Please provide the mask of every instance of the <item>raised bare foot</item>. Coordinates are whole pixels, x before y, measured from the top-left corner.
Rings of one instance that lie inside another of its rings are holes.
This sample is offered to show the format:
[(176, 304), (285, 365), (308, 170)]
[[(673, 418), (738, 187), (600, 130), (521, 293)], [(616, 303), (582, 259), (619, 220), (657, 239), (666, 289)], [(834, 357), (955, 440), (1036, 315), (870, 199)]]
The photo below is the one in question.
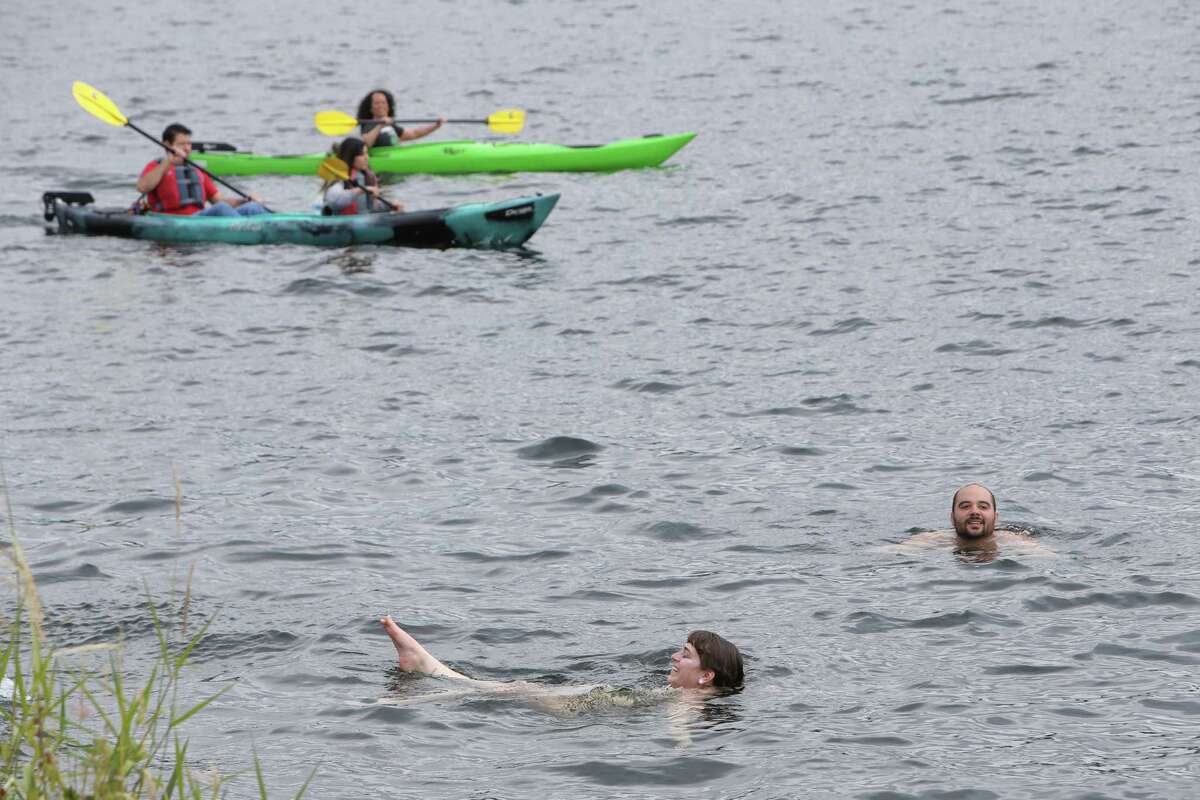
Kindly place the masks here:
[(398, 656), (399, 667), (402, 671), (424, 673), (434, 675), (450, 672), (443, 664), (431, 655), (410, 635), (397, 625), (390, 616), (383, 616), (380, 621), (396, 649)]

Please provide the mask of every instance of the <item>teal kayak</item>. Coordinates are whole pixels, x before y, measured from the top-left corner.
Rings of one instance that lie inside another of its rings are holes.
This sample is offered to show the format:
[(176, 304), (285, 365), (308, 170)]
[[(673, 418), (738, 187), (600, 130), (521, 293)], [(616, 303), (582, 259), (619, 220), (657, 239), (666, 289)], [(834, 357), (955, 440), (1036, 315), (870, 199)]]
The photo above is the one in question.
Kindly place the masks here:
[[(654, 135), (616, 141), (608, 144), (572, 146), (515, 142), (489, 142), (459, 141), (409, 144), (400, 146), (371, 148), (370, 165), (377, 174), (422, 174), (455, 175), (478, 173), (545, 172), (608, 172), (659, 165), (693, 139), (694, 132), (675, 135)], [(270, 174), (316, 175), (318, 167), (331, 153), (271, 156), (240, 152), (225, 143), (196, 143), (191, 159), (211, 173), (218, 176)]]
[(333, 247), (367, 244), (443, 249), (453, 247), (488, 249), (507, 249), (522, 246), (537, 230), (557, 203), (559, 194), (530, 196), (490, 203), (476, 203), (446, 208), (403, 213), (333, 216), (306, 214), (267, 214), (241, 217), (187, 216), (151, 213), (138, 216), (127, 209), (93, 209), (91, 194), (76, 192), (46, 192), (43, 196), (46, 221), (56, 223), (58, 233), (114, 236), (170, 243), (215, 242), (240, 245), (293, 244)]

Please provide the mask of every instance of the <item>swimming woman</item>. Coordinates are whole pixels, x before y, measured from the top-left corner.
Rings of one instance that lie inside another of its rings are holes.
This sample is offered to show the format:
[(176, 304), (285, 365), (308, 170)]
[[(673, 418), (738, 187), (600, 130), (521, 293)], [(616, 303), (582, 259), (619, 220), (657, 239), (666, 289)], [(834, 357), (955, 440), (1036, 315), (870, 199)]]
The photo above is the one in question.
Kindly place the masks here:
[(349, 169), (349, 179), (327, 181), (322, 188), (324, 206), (332, 215), (343, 215), (364, 214), (388, 211), (403, 211), (403, 206), (382, 197), (378, 179), (369, 166), (369, 150), (362, 139), (351, 137), (340, 143), (335, 154)]
[(360, 102), (356, 116), (359, 121), (363, 139), (368, 147), (391, 146), (424, 137), (443, 126), (446, 120), (445, 116), (439, 116), (435, 122), (421, 127), (407, 128), (395, 125), (395, 100), (391, 92), (383, 89), (377, 89), (367, 94)]
[[(723, 694), (742, 688), (744, 676), (743, 659), (736, 646), (713, 632), (698, 630), (690, 632), (684, 645), (671, 656), (671, 665), (666, 684), (686, 696), (701, 697)], [(482, 690), (519, 693), (526, 696), (564, 694), (562, 687), (542, 687), (525, 682), (482, 681), (468, 677), (450, 668), (430, 654), (419, 642), (397, 625), (389, 615), (379, 620), (396, 649), (400, 671), (452, 679)], [(581, 695), (598, 687), (570, 687), (566, 694)]]

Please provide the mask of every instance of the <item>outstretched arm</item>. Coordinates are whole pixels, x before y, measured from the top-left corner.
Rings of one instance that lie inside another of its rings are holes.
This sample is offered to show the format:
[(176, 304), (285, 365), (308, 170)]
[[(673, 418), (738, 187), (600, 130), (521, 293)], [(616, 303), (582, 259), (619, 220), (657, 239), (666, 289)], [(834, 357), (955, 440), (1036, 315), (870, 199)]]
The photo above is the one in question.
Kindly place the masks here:
[(446, 117), (439, 117), (435, 122), (424, 126), (412, 128), (405, 127), (400, 136), (400, 141), (407, 141), (422, 138), (439, 129), (446, 121)]

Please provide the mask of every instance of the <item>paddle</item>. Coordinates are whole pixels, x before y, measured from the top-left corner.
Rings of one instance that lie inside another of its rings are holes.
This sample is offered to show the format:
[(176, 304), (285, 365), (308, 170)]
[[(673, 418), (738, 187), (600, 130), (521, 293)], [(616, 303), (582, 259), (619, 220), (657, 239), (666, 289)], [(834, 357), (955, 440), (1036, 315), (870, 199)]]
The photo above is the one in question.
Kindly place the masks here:
[[(350, 180), (349, 167), (346, 162), (336, 156), (329, 156), (318, 167), (318, 174), (324, 181), (343, 181)], [(378, 195), (375, 198), (388, 205), (396, 212), (402, 212), (402, 206)], [(356, 179), (355, 185), (369, 193), (369, 188)]]
[[(517, 134), (523, 129), (525, 112), (518, 109), (504, 109), (493, 113), (485, 119), (447, 119), (447, 123), (487, 124), (492, 131), (504, 134)], [(315, 114), (315, 125), (322, 134), (329, 136), (341, 136), (347, 134), (363, 123), (381, 122), (383, 120), (359, 120), (354, 117), (339, 111), (322, 111)], [(412, 119), (408, 120), (392, 120), (401, 123), (431, 123), (437, 121), (432, 119)]]
[[(127, 126), (148, 139), (160, 145), (170, 153), (175, 154), (173, 148), (133, 124), (106, 95), (95, 88), (81, 81), (74, 81), (72, 88), (73, 96), (79, 105), (94, 116), (108, 124), (118, 127)], [(184, 162), (225, 186), (247, 200), (252, 199), (241, 190), (209, 172), (185, 157)], [(263, 208), (270, 213), (274, 213), (264, 205)]]

